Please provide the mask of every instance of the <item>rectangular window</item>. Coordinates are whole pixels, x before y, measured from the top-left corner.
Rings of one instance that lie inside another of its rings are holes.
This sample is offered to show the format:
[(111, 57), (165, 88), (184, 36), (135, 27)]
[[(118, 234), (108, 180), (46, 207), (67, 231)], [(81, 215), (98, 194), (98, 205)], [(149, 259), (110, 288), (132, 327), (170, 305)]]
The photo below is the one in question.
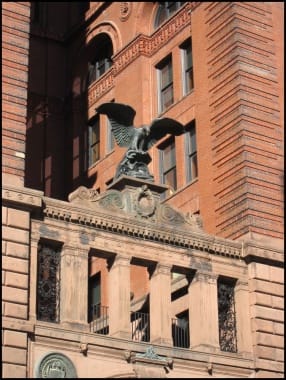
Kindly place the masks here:
[(235, 284), (235, 280), (229, 279), (219, 278), (217, 287), (218, 291), (218, 303), (219, 335), (219, 339), (220, 347), (221, 351), (232, 352), (237, 352), (236, 324), (235, 313), (234, 290)]
[(99, 160), (100, 156), (100, 133), (99, 116), (97, 115), (89, 125), (88, 128), (88, 165), (91, 166)]
[(176, 162), (175, 140), (173, 136), (172, 138), (169, 139), (159, 147), (160, 158), (161, 178), (162, 183), (166, 185), (170, 186), (171, 190), (176, 190), (177, 188)]
[(61, 248), (51, 245), (52, 244), (41, 243), (38, 247), (38, 260), (37, 283), (37, 319), (42, 321), (53, 322), (59, 322), (60, 316), (60, 268)]
[(171, 54), (155, 67), (158, 69), (159, 94), (159, 113), (163, 112), (164, 110), (170, 106), (174, 102), (173, 89), (173, 76), (172, 63), (172, 59)]
[(186, 128), (186, 135), (185, 133), (186, 138), (185, 143), (186, 141), (186, 154), (187, 182), (193, 181), (194, 179), (198, 177), (198, 172), (197, 153), (196, 136), (196, 132), (195, 121), (192, 121)]
[(190, 39), (189, 39), (180, 46), (182, 59), (183, 81), (183, 94), (186, 95), (194, 88), (193, 65), (192, 52), (192, 44)]

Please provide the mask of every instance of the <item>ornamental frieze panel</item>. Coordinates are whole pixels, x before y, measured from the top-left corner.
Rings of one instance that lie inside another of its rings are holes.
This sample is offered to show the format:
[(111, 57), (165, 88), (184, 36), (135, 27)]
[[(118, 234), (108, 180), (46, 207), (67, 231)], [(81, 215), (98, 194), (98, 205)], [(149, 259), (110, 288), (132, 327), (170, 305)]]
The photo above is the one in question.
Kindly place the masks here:
[(82, 186), (68, 196), (70, 203), (43, 197), (44, 205), (44, 216), (64, 223), (68, 222), (103, 231), (127, 236), (133, 238), (147, 240), (190, 249), (194, 249), (232, 258), (237, 258), (241, 256), (241, 244), (206, 234), (202, 229), (200, 217), (196, 215), (185, 215), (168, 204), (162, 204), (158, 195), (154, 189), (145, 185), (131, 189), (127, 186), (123, 191), (112, 188), (100, 195), (93, 189), (88, 189)]

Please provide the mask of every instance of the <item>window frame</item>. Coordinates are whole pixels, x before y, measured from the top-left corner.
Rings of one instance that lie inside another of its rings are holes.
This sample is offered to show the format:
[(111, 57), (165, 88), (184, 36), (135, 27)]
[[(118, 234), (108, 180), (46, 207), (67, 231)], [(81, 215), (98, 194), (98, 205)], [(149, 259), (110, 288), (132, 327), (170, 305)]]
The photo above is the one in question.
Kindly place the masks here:
[[(181, 52), (182, 73), (183, 89), (183, 96), (185, 96), (189, 94), (194, 88), (194, 78), (193, 63), (192, 46), (192, 42), (191, 38), (188, 38), (187, 40), (182, 43), (179, 47)], [(188, 62), (188, 49), (190, 49), (191, 63), (189, 66)], [(191, 80), (188, 78), (190, 78), (190, 74), (188, 73), (191, 73)], [(189, 83), (192, 82), (192, 85)]]
[[(175, 137), (171, 136), (161, 144), (158, 146), (159, 152), (160, 175), (161, 183), (165, 185), (170, 187), (172, 191), (176, 191), (177, 189), (177, 174), (176, 153), (176, 148)], [(173, 157), (171, 157), (171, 163), (170, 167), (165, 170), (164, 169), (164, 162), (166, 162), (164, 155), (166, 148), (170, 147), (173, 145), (173, 149), (171, 148), (171, 155), (173, 155)], [(174, 182), (174, 184), (168, 184), (165, 179), (167, 174), (171, 173), (172, 171), (174, 172), (173, 176)]]
[[(155, 67), (157, 71), (158, 101), (158, 114), (162, 113), (174, 104), (174, 92), (173, 69), (173, 65), (172, 54), (168, 54), (165, 58), (158, 63)], [(171, 91), (171, 104), (166, 105), (166, 104), (163, 100), (165, 99), (164, 98), (163, 94), (166, 93), (170, 89)], [(168, 71), (169, 80), (167, 83), (163, 83), (164, 79), (163, 78), (163, 69), (164, 69), (169, 66)]]
[[(198, 163), (197, 144), (197, 140), (196, 125), (195, 120), (193, 120), (186, 126), (185, 139), (185, 149), (186, 155), (185, 153), (186, 171), (186, 179), (187, 183), (192, 182), (198, 178)], [(192, 142), (191, 133), (193, 130), (194, 132), (195, 150), (192, 144)], [(193, 161), (195, 162), (194, 166), (195, 166), (196, 175), (193, 174), (193, 170), (192, 169), (193, 165)]]

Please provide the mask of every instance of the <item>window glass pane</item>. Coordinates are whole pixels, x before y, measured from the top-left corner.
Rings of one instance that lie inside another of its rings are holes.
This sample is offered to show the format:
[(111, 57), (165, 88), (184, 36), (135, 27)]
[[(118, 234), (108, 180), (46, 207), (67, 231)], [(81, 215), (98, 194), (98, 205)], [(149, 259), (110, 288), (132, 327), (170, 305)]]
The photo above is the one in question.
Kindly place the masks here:
[(176, 169), (175, 167), (169, 171), (168, 172), (164, 174), (164, 182), (165, 184), (171, 186), (175, 191), (177, 187), (176, 178)]
[(163, 68), (162, 66), (161, 73), (161, 88), (165, 88), (167, 86), (171, 83), (172, 83), (172, 64), (170, 60)]
[(196, 178), (197, 178), (198, 174), (197, 165), (197, 154), (193, 154), (195, 155), (189, 157), (189, 176), (188, 180), (192, 180)]
[(175, 145), (174, 141), (164, 149), (163, 154), (163, 164), (164, 172), (175, 166)]
[(190, 44), (185, 50), (185, 65), (186, 69), (188, 69), (193, 66), (192, 58), (192, 54), (191, 47)]
[(173, 104), (173, 86), (171, 86), (162, 92), (162, 111), (166, 108)]
[(190, 70), (186, 72), (186, 77), (185, 75), (186, 79), (185, 78), (186, 85), (186, 92), (190, 92), (189, 91), (194, 88), (193, 72), (193, 68), (190, 69)]
[(189, 140), (189, 154), (191, 154), (195, 152), (196, 152), (197, 148), (196, 147), (196, 134), (195, 129), (196, 128), (192, 127), (189, 132), (188, 134)]
[(97, 142), (99, 141), (99, 129), (98, 125), (96, 125), (92, 127), (92, 136), (91, 145), (92, 145)]

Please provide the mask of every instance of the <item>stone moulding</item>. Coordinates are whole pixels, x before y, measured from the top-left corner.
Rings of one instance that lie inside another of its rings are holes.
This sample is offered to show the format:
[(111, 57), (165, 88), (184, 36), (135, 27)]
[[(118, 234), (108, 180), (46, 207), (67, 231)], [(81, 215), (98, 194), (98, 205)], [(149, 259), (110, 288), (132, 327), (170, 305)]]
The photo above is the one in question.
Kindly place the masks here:
[(196, 249), (218, 255), (234, 258), (241, 258), (241, 250), (242, 244), (238, 242), (233, 242), (226, 239), (216, 237), (207, 234), (202, 231), (195, 231), (179, 226), (161, 223), (158, 228), (154, 222), (144, 220), (139, 220), (134, 218), (130, 218), (130, 215), (121, 213), (119, 216), (117, 212), (111, 211), (107, 213), (99, 209), (93, 209), (87, 204), (81, 206), (45, 197), (43, 197), (44, 207), (43, 211), (45, 218), (49, 218), (81, 225), (109, 232), (121, 234), (138, 239), (153, 241), (189, 249)]

